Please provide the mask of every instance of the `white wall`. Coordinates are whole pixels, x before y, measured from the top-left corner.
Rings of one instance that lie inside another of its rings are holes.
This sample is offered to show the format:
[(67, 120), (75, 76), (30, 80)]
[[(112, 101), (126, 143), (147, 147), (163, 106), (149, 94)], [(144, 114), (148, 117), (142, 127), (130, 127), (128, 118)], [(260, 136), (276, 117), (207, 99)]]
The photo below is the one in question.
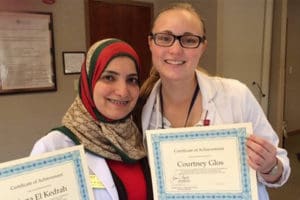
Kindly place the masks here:
[[(218, 12), (217, 59), (217, 72), (220, 76), (237, 79), (246, 84), (250, 88), (257, 99), (262, 105), (267, 114), (268, 98), (270, 57), (272, 13), (269, 13), (273, 10), (272, 0), (225, 0), (227, 1), (219, 0), (218, 3)], [(257, 84), (253, 85), (254, 81), (259, 84), (265, 97), (262, 96), (259, 89), (257, 88)]]

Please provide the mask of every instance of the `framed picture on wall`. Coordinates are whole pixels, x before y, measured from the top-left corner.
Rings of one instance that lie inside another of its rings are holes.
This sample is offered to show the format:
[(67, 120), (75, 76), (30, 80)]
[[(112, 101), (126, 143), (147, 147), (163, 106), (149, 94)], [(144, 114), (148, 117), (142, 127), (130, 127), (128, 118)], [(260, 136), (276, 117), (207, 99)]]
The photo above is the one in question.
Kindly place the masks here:
[(83, 51), (69, 51), (67, 52), (63, 52), (63, 60), (64, 74), (79, 74), (81, 70), (81, 67), (84, 61), (85, 57), (85, 52)]
[(30, 92), (52, 91), (56, 91), (56, 81), (54, 47), (52, 13), (32, 12), (8, 12), (0, 11), (0, 94), (8, 94)]

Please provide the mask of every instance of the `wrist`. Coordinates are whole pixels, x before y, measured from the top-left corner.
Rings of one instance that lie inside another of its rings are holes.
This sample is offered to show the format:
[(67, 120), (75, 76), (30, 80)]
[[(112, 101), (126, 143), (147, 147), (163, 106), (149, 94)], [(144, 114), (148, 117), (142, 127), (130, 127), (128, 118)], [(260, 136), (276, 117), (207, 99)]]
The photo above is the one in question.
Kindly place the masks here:
[(272, 175), (273, 176), (277, 174), (279, 170), (279, 162), (277, 158), (276, 159), (275, 165), (268, 171), (266, 172), (261, 172), (261, 174), (266, 175)]

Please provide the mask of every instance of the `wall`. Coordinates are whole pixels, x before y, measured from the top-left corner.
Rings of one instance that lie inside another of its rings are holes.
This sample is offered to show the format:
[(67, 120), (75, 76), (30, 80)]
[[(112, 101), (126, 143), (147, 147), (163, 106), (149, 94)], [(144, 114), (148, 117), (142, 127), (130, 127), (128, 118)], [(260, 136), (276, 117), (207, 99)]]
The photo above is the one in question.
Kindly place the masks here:
[(9, 95), (0, 95), (0, 102), (0, 162), (27, 156), (30, 152), (32, 146), (37, 139), (48, 132), (52, 128), (60, 125), (61, 118), (73, 100), (76, 94), (74, 87), (74, 83), (78, 79), (78, 75), (64, 75), (62, 64), (62, 51), (86, 51), (84, 12), (84, 4), (83, 0), (57, 0), (55, 4), (49, 5), (42, 3), (42, 0), (0, 0), (0, 10), (13, 11), (21, 10), (26, 11), (53, 12), (55, 58), (57, 85), (57, 91), (53, 92), (33, 93), (29, 93)]
[[(267, 112), (268, 89), (269, 73), (270, 48), (272, 13), (272, 0), (251, 0), (246, 1), (234, 0), (218, 1), (218, 27), (217, 70), (218, 74), (225, 77), (237, 79), (246, 84), (261, 104), (266, 114)], [(252, 82), (256, 83), (254, 86)], [(263, 91), (261, 93), (259, 88)]]
[(300, 50), (300, 42), (299, 38), (300, 32), (300, 11), (299, 13), (300, 5), (300, 0), (288, 0), (287, 17), (288, 17), (287, 26), (287, 32), (286, 67), (286, 83), (285, 87), (286, 91), (285, 106), (285, 119), (287, 123), (287, 132), (299, 132), (300, 128), (299, 120), (300, 118), (300, 105), (299, 107), (300, 95), (299, 91), (300, 83), (300, 58), (299, 54)]

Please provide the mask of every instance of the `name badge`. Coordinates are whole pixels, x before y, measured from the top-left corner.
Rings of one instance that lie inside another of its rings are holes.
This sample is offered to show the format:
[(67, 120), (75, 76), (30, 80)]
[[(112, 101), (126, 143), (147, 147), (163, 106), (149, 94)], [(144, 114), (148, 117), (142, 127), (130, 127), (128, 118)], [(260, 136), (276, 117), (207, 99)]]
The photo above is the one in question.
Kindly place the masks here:
[(105, 187), (103, 184), (96, 175), (90, 175), (90, 180), (92, 188), (102, 189), (106, 188)]

